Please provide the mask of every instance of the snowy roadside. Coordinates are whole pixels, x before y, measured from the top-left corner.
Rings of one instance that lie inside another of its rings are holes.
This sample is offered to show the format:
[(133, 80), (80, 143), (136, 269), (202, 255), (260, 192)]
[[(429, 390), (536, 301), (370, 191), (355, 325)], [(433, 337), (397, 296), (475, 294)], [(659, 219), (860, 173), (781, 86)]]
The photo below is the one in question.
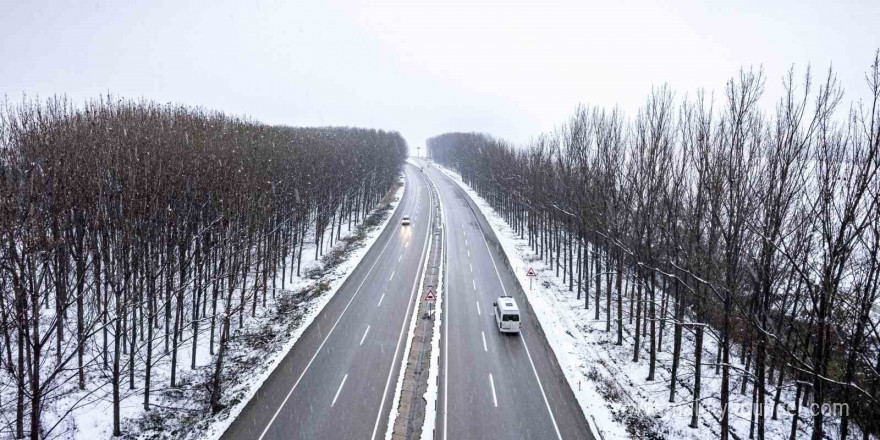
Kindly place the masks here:
[[(192, 360), (192, 337), (182, 339), (178, 362), (178, 388), (167, 387), (170, 370), (168, 355), (162, 355), (159, 347), (154, 348), (157, 355), (151, 376), (153, 385), (152, 410), (148, 412), (143, 409), (144, 388), (143, 375), (138, 371), (132, 390), (126, 386), (120, 404), (123, 438), (153, 439), (160, 438), (216, 439), (220, 437), (332, 298), (378, 238), (395, 213), (405, 189), (401, 178), (399, 187), (359, 225), (347, 230), (343, 227), (340, 239), (331, 247), (325, 247), (323, 255), (316, 255), (314, 228), (308, 232), (302, 253), (301, 276), (289, 275), (284, 281), (280, 272), (274, 281), (279, 288), (255, 316), (245, 316), (241, 328), (236, 328), (230, 342), (229, 358), (224, 369), (224, 400), (229, 406), (214, 416), (204, 406), (209, 392), (203, 385), (213, 368), (213, 357), (209, 353), (209, 337), (205, 335), (198, 339), (195, 369), (189, 369)], [(88, 384), (102, 385), (89, 388), (83, 393), (72, 392), (52, 404), (44, 413), (48, 420), (58, 420), (60, 431), (77, 439), (112, 438), (112, 407), (109, 398), (109, 385), (88, 379)], [(60, 417), (69, 407), (75, 407), (64, 418)], [(248, 283), (252, 283), (254, 274), (250, 274)]]
[[(554, 272), (530, 247), (526, 239), (521, 239), (495, 211), (453, 171), (436, 165), (469, 195), (488, 221), (500, 243), (539, 321), (567, 379), (586, 416), (606, 439), (650, 437), (700, 440), (719, 437), (720, 376), (710, 364), (714, 359), (718, 344), (708, 333), (704, 340), (701, 401), (698, 428), (689, 427), (692, 397), (691, 387), (694, 375), (693, 355), (695, 344), (692, 332), (683, 332), (681, 365), (677, 379), (679, 390), (674, 403), (669, 403), (669, 382), (671, 378), (672, 336), (668, 337), (657, 350), (657, 380), (647, 382), (648, 362), (632, 363), (632, 329), (624, 326), (624, 346), (614, 345), (614, 338), (605, 332), (605, 320), (594, 320), (595, 308), (585, 309), (584, 304)], [(733, 373), (730, 387), (738, 392), (731, 393), (730, 422), (732, 438), (748, 438), (753, 407), (750, 393), (740, 393), (742, 373)], [(776, 419), (766, 417), (766, 435), (770, 438), (787, 438), (793, 418), (793, 409), (781, 404)], [(808, 438), (812, 429), (809, 408), (799, 407), (798, 438)], [(792, 401), (794, 393), (790, 384), (783, 384), (780, 390), (784, 401)], [(525, 273), (531, 267), (539, 275), (531, 290)], [(605, 307), (600, 307), (600, 316), (605, 317)], [(585, 293), (590, 294), (592, 285), (587, 285)], [(769, 393), (776, 393), (776, 387), (769, 387)], [(837, 424), (837, 420), (829, 420), (830, 427)], [(772, 401), (765, 411), (772, 411)], [(672, 325), (667, 325), (670, 335)]]

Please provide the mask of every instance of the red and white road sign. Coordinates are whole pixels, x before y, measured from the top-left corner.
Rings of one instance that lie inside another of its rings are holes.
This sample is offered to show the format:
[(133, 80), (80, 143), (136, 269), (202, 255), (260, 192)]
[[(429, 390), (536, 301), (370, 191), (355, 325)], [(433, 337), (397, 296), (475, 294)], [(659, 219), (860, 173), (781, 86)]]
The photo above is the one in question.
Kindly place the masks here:
[(427, 294), (424, 299), (427, 302), (432, 302), (436, 301), (436, 296), (432, 289), (431, 291), (430, 288)]
[(537, 275), (535, 271), (530, 267), (526, 275), (528, 277), (533, 278), (537, 277)]

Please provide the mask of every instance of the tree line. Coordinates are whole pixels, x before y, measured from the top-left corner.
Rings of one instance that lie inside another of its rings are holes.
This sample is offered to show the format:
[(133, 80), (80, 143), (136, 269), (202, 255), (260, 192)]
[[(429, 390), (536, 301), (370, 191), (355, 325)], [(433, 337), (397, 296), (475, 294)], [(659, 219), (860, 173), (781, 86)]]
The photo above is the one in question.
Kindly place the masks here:
[[(291, 279), (300, 274), (304, 242), (314, 236), (316, 256), (340, 237), (343, 225), (359, 224), (398, 180), (408, 148), (399, 133), (357, 128), (298, 128), (268, 125), (199, 108), (104, 97), (77, 107), (64, 98), (8, 104), (0, 110), (0, 399), (8, 425), (0, 428), (3, 435), (36, 439), (48, 436), (55, 427), (41, 424), (43, 407), (71, 389), (112, 388), (113, 435), (120, 435), (120, 392), (143, 385), (143, 408), (150, 410), (153, 371), (161, 365), (170, 371), (170, 388), (178, 386), (180, 369), (196, 367), (197, 350), (207, 348), (211, 359), (210, 408), (216, 412), (223, 408), (221, 378), (231, 336)], [(183, 350), (190, 350), (191, 366), (177, 364)]]
[[(832, 70), (817, 84), (809, 70), (801, 77), (792, 70), (783, 78), (784, 92), (769, 115), (760, 108), (765, 82), (763, 70), (742, 70), (728, 81), (721, 97), (701, 91), (678, 100), (669, 86), (655, 87), (633, 118), (626, 118), (621, 110), (581, 106), (562, 127), (529, 141), (522, 149), (480, 133), (449, 133), (429, 139), (427, 148), (432, 159), (458, 171), (465, 182), (480, 194), (584, 302), (617, 345), (624, 345), (624, 333), (631, 335), (632, 361), (648, 363), (648, 381), (654, 380), (658, 353), (664, 338), (673, 338), (669, 402), (675, 402), (683, 385), (689, 392), (684, 399), (692, 406), (690, 426), (697, 428), (704, 397), (700, 381), (708, 368), (721, 376), (718, 419), (721, 440), (730, 438), (730, 398), (736, 391), (752, 398), (750, 438), (764, 439), (766, 417), (777, 419), (780, 411), (800, 405), (822, 408), (831, 402), (849, 405), (839, 417), (838, 438), (852, 438), (855, 423), (866, 440), (880, 431), (880, 342), (877, 299), (880, 265), (880, 76), (880, 52), (865, 76), (870, 98), (843, 108), (843, 92)], [(829, 416), (820, 410), (811, 413), (813, 439), (827, 439)], [(713, 338), (719, 348), (706, 359), (704, 355), (704, 338)], [(790, 438), (795, 440), (801, 421), (797, 411), (792, 414)], [(682, 336), (691, 333), (694, 352), (682, 353)], [(692, 358), (694, 372), (686, 383), (682, 363)]]

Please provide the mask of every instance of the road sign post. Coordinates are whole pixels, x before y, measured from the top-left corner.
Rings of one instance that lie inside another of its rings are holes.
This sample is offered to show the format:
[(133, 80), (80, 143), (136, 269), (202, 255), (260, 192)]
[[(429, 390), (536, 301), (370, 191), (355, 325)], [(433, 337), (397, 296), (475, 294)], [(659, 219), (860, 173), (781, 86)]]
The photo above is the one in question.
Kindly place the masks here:
[(429, 289), (424, 299), (425, 302), (427, 302), (428, 314), (429, 317), (432, 316), (433, 306), (433, 304), (436, 300), (436, 296), (432, 289)]
[(530, 279), (530, 292), (532, 289), (532, 283), (533, 279), (537, 277), (537, 275), (535, 271), (530, 267), (527, 272), (526, 276)]

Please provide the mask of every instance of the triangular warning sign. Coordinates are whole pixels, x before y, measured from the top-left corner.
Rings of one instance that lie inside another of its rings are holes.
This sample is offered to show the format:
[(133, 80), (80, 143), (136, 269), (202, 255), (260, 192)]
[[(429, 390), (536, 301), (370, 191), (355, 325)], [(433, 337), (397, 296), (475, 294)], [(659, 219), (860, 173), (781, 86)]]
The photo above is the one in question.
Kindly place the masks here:
[(530, 267), (528, 270), (527, 275), (527, 277), (537, 277), (537, 275), (535, 271)]
[(436, 296), (432, 289), (431, 291), (430, 288), (424, 300), (427, 302), (431, 302), (436, 301)]

